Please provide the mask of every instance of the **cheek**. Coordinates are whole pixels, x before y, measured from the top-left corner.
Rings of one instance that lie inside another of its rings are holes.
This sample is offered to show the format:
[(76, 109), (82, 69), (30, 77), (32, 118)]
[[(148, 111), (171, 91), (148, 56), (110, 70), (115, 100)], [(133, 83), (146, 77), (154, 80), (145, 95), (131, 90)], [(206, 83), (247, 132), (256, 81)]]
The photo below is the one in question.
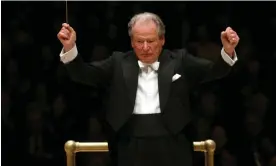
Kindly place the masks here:
[(133, 42), (131, 42), (131, 45), (134, 50), (135, 46)]
[(136, 56), (140, 57), (141, 53), (141, 50), (135, 47), (133, 47), (134, 53), (135, 51)]
[(158, 45), (152, 47), (151, 51), (155, 52), (156, 53), (160, 53), (162, 49), (162, 45), (158, 44)]

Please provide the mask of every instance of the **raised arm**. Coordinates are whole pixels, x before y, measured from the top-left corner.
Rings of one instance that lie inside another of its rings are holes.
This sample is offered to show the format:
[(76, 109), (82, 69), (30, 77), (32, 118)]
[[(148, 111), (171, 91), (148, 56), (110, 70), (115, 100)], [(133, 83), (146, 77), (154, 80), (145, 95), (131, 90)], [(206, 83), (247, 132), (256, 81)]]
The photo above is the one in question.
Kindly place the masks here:
[(73, 81), (93, 86), (98, 84), (107, 82), (110, 79), (112, 70), (112, 56), (109, 58), (105, 60), (96, 62), (89, 63), (85, 63), (82, 58), (78, 52), (76, 44), (76, 33), (72, 27), (68, 24), (64, 23), (60, 31), (57, 36), (63, 46), (63, 48), (60, 54), (60, 60), (64, 63), (67, 70), (70, 76)]
[(187, 51), (183, 50), (182, 52), (182, 56), (183, 66), (184, 70), (187, 75), (188, 78), (193, 85), (197, 85), (205, 82), (210, 81), (217, 79), (219, 79), (225, 76), (230, 72), (231, 66), (233, 66), (237, 60), (236, 56), (236, 54), (234, 59), (230, 58), (224, 50), (225, 49), (221, 49), (221, 54), (215, 62), (202, 58), (196, 57), (188, 53)]
[(226, 30), (221, 33), (221, 39), (223, 46), (220, 57), (218, 57), (217, 61), (213, 62), (209, 60), (201, 58), (196, 57), (192, 55), (191, 55), (185, 51), (182, 51), (182, 56), (184, 71), (186, 71), (187, 75), (187, 76), (193, 85), (191, 86), (195, 85), (208, 81), (210, 81), (221, 78), (227, 75), (231, 68), (235, 63), (238, 59), (237, 60), (237, 55), (235, 51), (235, 47), (237, 46), (239, 39), (238, 35), (229, 27)]

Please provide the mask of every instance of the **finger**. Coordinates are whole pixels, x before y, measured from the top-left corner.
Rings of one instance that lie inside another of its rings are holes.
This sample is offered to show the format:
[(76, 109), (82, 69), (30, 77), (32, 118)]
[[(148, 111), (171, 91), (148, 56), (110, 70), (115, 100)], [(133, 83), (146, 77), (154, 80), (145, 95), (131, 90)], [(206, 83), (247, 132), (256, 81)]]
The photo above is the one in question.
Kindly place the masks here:
[(235, 32), (230, 34), (230, 38), (235, 41), (239, 41), (239, 37)]
[(228, 34), (224, 31), (222, 31), (221, 34), (221, 36), (226, 36)]
[(221, 34), (221, 40), (227, 41), (230, 45), (231, 44), (233, 43), (233, 40), (232, 42), (230, 37), (229, 39), (229, 36), (226, 31), (222, 31)]
[(235, 37), (235, 34), (232, 29), (228, 27), (226, 31), (228, 39), (230, 40), (232, 40), (230, 39)]
[(237, 33), (235, 31), (231, 30), (230, 33), (230, 37), (232, 38), (236, 38), (237, 40), (238, 36)]
[(70, 33), (69, 30), (63, 27), (60, 31), (59, 33), (63, 35), (64, 37), (65, 35), (67, 39), (68, 38), (70, 37)]
[(235, 40), (236, 36), (235, 34), (231, 33), (230, 33), (229, 29), (226, 33), (226, 37), (229, 41), (231, 43)]
[(230, 44), (234, 45), (236, 42), (234, 38), (229, 40), (230, 42)]
[(58, 38), (64, 40), (68, 40), (69, 39), (69, 35), (68, 35), (65, 33), (61, 31), (61, 32), (58, 33)]
[(68, 29), (70, 33), (74, 33), (75, 32), (73, 28), (70, 26), (68, 26), (67, 29)]
[(59, 34), (58, 37), (58, 38), (60, 41), (69, 40), (69, 38), (68, 38), (64, 35), (63, 34)]
[(74, 33), (75, 32), (73, 28), (68, 24), (66, 24), (62, 27), (65, 28), (71, 33)]
[(234, 44), (235, 43), (236, 45), (239, 41), (240, 40), (238, 36), (237, 38), (236, 36)]
[(237, 35), (237, 33), (235, 31), (231, 30), (230, 29), (229, 34), (233, 35)]
[(67, 28), (67, 27), (71, 26), (67, 23), (63, 23), (62, 26), (63, 27)]
[(234, 43), (236, 40), (236, 35), (234, 34), (230, 34), (232, 33), (228, 34), (230, 33), (227, 34), (228, 40), (231, 42), (229, 43)]
[(226, 30), (228, 36), (231, 36), (229, 37), (233, 38), (237, 36), (237, 33), (230, 27), (229, 26)]
[(63, 27), (69, 30), (69, 32), (74, 32), (74, 30), (69, 24), (65, 23), (63, 23), (62, 26)]
[(225, 31), (228, 32), (229, 32), (233, 29), (231, 27), (227, 27)]
[(224, 31), (222, 31), (221, 34), (221, 38), (227, 39), (228, 37), (227, 38), (227, 33)]
[(239, 41), (239, 37), (237, 36), (233, 38), (231, 38), (230, 43), (234, 45), (238, 43)]
[(67, 23), (63, 23), (62, 26), (62, 30), (66, 29), (69, 34), (75, 33), (74, 29), (68, 24)]
[(233, 34), (238, 34), (233, 30), (229, 30), (230, 33)]
[(71, 35), (70, 34), (69, 30), (63, 27), (61, 30), (61, 32), (66, 33), (67, 35)]
[(233, 39), (233, 40), (237, 38), (237, 35), (233, 33), (229, 35), (229, 38)]

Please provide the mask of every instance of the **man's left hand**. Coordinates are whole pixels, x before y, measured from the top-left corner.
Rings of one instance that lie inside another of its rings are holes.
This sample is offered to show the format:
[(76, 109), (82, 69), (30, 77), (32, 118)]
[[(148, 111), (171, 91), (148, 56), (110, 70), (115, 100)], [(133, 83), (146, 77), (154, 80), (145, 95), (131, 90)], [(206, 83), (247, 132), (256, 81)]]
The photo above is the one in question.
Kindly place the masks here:
[(230, 27), (227, 27), (226, 30), (221, 32), (221, 39), (223, 46), (224, 50), (228, 55), (232, 57), (233, 55), (234, 57), (235, 48), (237, 45), (239, 41), (239, 37), (235, 31)]

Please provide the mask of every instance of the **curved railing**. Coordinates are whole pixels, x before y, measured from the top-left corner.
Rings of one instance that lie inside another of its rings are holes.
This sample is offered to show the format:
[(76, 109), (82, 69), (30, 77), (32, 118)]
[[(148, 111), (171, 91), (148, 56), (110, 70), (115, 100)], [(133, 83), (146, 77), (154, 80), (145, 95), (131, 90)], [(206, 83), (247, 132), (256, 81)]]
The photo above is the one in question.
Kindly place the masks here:
[[(66, 142), (64, 147), (65, 149), (67, 160), (67, 166), (75, 166), (75, 156), (77, 152), (108, 152), (108, 143), (106, 142), (77, 142), (70, 140)], [(214, 166), (214, 160), (215, 142), (212, 140), (207, 140), (205, 141), (193, 142), (193, 145), (194, 151), (199, 152), (204, 152), (205, 156), (205, 166)]]

